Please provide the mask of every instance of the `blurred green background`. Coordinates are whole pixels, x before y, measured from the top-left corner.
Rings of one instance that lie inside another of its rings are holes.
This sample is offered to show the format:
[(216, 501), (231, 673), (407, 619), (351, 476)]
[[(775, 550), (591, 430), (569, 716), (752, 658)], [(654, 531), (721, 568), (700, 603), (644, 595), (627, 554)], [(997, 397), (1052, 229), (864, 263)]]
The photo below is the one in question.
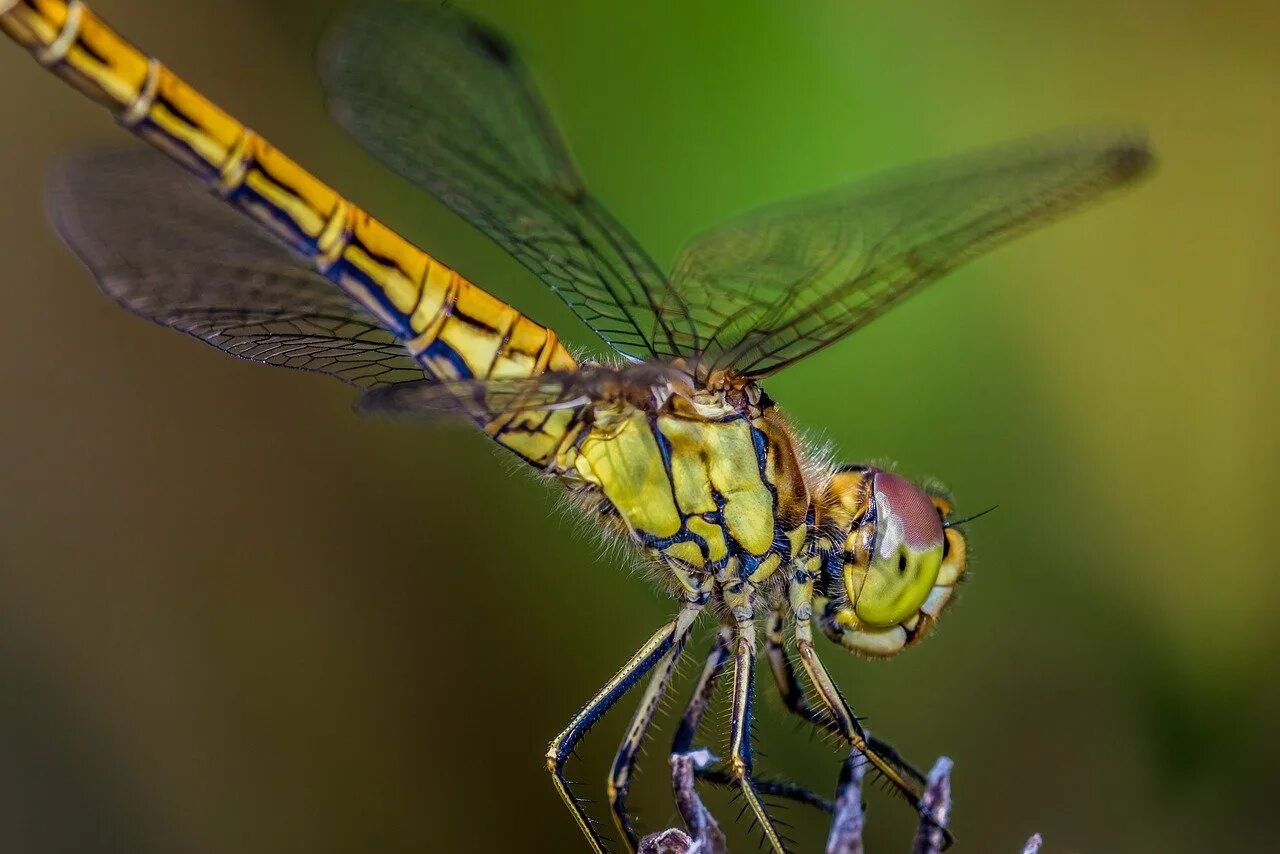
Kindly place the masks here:
[[(599, 195), (665, 261), (691, 233), (754, 204), (816, 189), (871, 169), (1079, 122), (1114, 120), (1147, 126), (1162, 158), (1159, 174), (1140, 190), (975, 263), (858, 335), (780, 376), (768, 387), (809, 433), (836, 443), (843, 459), (894, 458), (905, 475), (942, 477), (969, 511), (1000, 504), (974, 526), (973, 580), (935, 639), (889, 663), (860, 662), (830, 649), (826, 659), (869, 726), (923, 765), (944, 752), (955, 759), (957, 851), (1013, 851), (1036, 829), (1051, 852), (1259, 850), (1271, 843), (1280, 702), (1274, 507), (1280, 479), (1276, 444), (1280, 251), (1280, 12), (1273, 2), (914, 2), (520, 3), (466, 3), (502, 27), (521, 45)], [(9, 851), (573, 851), (582, 847), (541, 766), (545, 742), (672, 609), (637, 572), (607, 564), (546, 489), (463, 429), (433, 430), (355, 418), (349, 391), (329, 380), (241, 363), (111, 307), (43, 222), (42, 177), (63, 154), (126, 140), (105, 116), (9, 46), (0, 51), (0, 250), (6, 269), (0, 355), (0, 846)], [(362, 155), (325, 117), (311, 67), (311, 48), (337, 1), (98, 2), (115, 25), (308, 166), (454, 266), (587, 348), (596, 342), (531, 276), (467, 227)], [(830, 788), (839, 756), (801, 733), (762, 689), (761, 768)], [(664, 757), (669, 724), (649, 753), (632, 800), (649, 830), (673, 822)], [(913, 816), (887, 795), (870, 792), (870, 851), (906, 851)], [(597, 798), (628, 711), (597, 727), (575, 774)], [(819, 814), (790, 811), (803, 850), (816, 850), (826, 823)]]

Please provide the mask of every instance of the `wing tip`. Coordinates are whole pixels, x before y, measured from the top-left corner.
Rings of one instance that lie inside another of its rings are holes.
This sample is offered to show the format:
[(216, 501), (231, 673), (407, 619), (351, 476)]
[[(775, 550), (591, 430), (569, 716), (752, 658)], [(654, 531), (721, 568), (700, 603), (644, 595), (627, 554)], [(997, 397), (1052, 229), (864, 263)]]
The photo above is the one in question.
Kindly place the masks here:
[(1144, 132), (1125, 136), (1107, 150), (1106, 159), (1111, 174), (1116, 184), (1127, 183), (1145, 176), (1151, 172), (1157, 162), (1149, 141)]
[(512, 68), (517, 65), (516, 52), (511, 43), (503, 35), (473, 19), (463, 18), (462, 23), (464, 32), (474, 48), (481, 52), (486, 58), (505, 68)]

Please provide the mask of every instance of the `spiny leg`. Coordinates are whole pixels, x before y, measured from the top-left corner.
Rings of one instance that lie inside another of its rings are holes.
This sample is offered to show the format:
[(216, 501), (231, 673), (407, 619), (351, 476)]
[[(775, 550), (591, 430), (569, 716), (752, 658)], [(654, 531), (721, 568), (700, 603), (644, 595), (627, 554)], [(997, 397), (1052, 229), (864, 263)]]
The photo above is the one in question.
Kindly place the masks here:
[[(771, 778), (753, 777), (753, 784), (758, 793), (762, 795), (790, 800), (816, 809), (829, 814), (833, 813), (835, 807), (833, 803), (803, 786)], [(737, 788), (737, 781), (727, 772), (718, 768), (713, 768), (695, 764), (691, 770), (698, 780), (717, 786), (727, 788)], [(689, 756), (696, 756), (699, 751), (693, 751)]]
[[(694, 758), (693, 742), (703, 713), (714, 691), (716, 680), (725, 663), (728, 650), (720, 651), (720, 643), (728, 643), (729, 629), (723, 629), (681, 721), (672, 750), (673, 765), (677, 757), (685, 757), (683, 765), (676, 769), (676, 789), (688, 788), (685, 778), (691, 775), (704, 782), (719, 786), (738, 786), (738, 781), (732, 774), (710, 766), (706, 758)], [(808, 700), (785, 648), (782, 613), (775, 610), (770, 613), (766, 631), (766, 655), (781, 697), (787, 709), (812, 725), (838, 735), (843, 733), (831, 715), (814, 707)], [(788, 799), (831, 814), (836, 808), (833, 803), (803, 786), (773, 780), (753, 778), (754, 789), (760, 794)], [(888, 744), (863, 731), (862, 736), (870, 749), (924, 785), (925, 777), (908, 763)], [(681, 805), (678, 791), (678, 806), (689, 830), (696, 834), (703, 815), (710, 817), (694, 792), (686, 807)], [(868, 763), (861, 751), (856, 751), (845, 763), (838, 795), (845, 791), (845, 778), (851, 774), (850, 767)]]
[(733, 628), (728, 626), (722, 626), (718, 632), (701, 674), (688, 703), (682, 715), (673, 740), (671, 751), (673, 755), (689, 753), (692, 749), (694, 740), (702, 719), (716, 689), (720, 675), (728, 661), (733, 641)]
[(718, 633), (698, 681), (682, 715), (673, 740), (670, 759), (677, 807), (687, 828), (697, 842), (708, 852), (724, 851), (725, 845), (724, 837), (713, 817), (698, 797), (694, 778), (701, 775), (713, 759), (707, 751), (693, 751), (693, 743), (702, 719), (714, 693), (721, 673), (729, 658), (733, 635), (732, 627), (722, 626)]
[(774, 609), (769, 614), (766, 631), (766, 655), (776, 687), (787, 710), (816, 727), (838, 735), (839, 730), (833, 718), (810, 704), (796, 675), (794, 667), (785, 648), (784, 627), (784, 618), (781, 611)]
[(734, 675), (729, 748), (729, 768), (764, 835), (765, 840), (780, 854), (785, 852), (781, 837), (767, 813), (752, 779), (753, 761), (751, 741), (751, 725), (753, 709), (756, 651), (756, 634), (753, 619), (749, 611), (744, 614), (735, 607), (734, 648)]
[(607, 782), (607, 792), (614, 821), (629, 849), (633, 851), (637, 848), (639, 840), (630, 817), (626, 810), (626, 799), (632, 772), (664, 693), (672, 677), (684, 646), (683, 640), (674, 645), (657, 666), (642, 696), (625, 735), (616, 753)]
[[(723, 850), (724, 841), (717, 824), (698, 796), (695, 786), (697, 780), (728, 788), (738, 788), (738, 782), (730, 773), (711, 765), (717, 760), (707, 749), (694, 749), (696, 733), (714, 694), (720, 676), (728, 660), (732, 644), (733, 628), (722, 627), (697, 684), (683, 713), (673, 741), (671, 759), (673, 782), (677, 807), (689, 831), (708, 853)], [(753, 778), (756, 790), (763, 795), (793, 800), (829, 813), (834, 809), (831, 803), (801, 786), (767, 779)]]
[[(823, 710), (814, 707), (809, 701), (800, 683), (791, 660), (786, 650), (783, 628), (784, 620), (781, 611), (773, 610), (769, 616), (766, 633), (766, 656), (781, 698), (787, 709), (813, 726), (839, 736), (843, 734), (834, 718)], [(864, 731), (863, 734), (870, 748), (898, 766), (922, 786), (927, 782), (924, 775), (902, 758), (891, 745)]]
[(658, 630), (578, 713), (548, 747), (545, 760), (557, 792), (571, 812), (594, 852), (607, 854), (607, 848), (579, 801), (573, 794), (563, 773), (564, 766), (577, 744), (594, 723), (598, 721), (626, 691), (642, 678), (677, 646), (683, 644), (690, 628), (705, 603), (704, 599), (688, 603), (675, 619)]
[(856, 751), (862, 754), (903, 796), (918, 813), (921, 809), (921, 792), (923, 788), (918, 773), (906, 767), (891, 749), (884, 752), (874, 743), (869, 740), (861, 725), (818, 657), (813, 642), (812, 623), (813, 575), (802, 570), (791, 579), (789, 592), (791, 608), (795, 621), (794, 630), (798, 654), (807, 677), (836, 727), (836, 732)]

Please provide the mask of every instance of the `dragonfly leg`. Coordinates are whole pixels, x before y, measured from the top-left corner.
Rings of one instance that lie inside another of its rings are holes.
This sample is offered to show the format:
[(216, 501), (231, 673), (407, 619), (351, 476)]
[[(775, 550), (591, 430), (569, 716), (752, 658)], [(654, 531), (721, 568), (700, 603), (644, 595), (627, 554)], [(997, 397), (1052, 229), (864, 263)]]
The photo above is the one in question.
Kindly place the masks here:
[(785, 851), (781, 837), (766, 811), (752, 777), (753, 759), (751, 740), (751, 728), (754, 698), (754, 684), (756, 653), (756, 630), (751, 612), (735, 608), (735, 621), (733, 643), (734, 673), (728, 762), (729, 770), (769, 845), (780, 854)]
[[(833, 813), (835, 809), (834, 803), (818, 795), (806, 787), (783, 780), (756, 776), (752, 778), (755, 789), (762, 795), (784, 799), (808, 806), (829, 814)], [(729, 773), (719, 768), (703, 767), (695, 765), (691, 773), (699, 780), (719, 787), (736, 788), (737, 784)]]
[(602, 854), (607, 851), (603, 840), (564, 776), (564, 768), (575, 747), (585, 734), (613, 705), (624, 694), (676, 648), (684, 644), (690, 628), (705, 604), (705, 600), (687, 603), (678, 616), (655, 633), (573, 718), (568, 725), (549, 745), (545, 758), (555, 788), (589, 842), (593, 851)]
[(677, 807), (690, 834), (709, 852), (725, 850), (725, 841), (714, 819), (698, 797), (694, 780), (707, 772), (714, 758), (709, 751), (695, 750), (693, 744), (702, 719), (714, 693), (721, 674), (728, 661), (733, 640), (733, 628), (724, 625), (719, 631), (698, 681), (682, 714), (673, 740), (670, 759)]
[(630, 851), (636, 851), (639, 840), (631, 818), (626, 809), (626, 799), (631, 779), (638, 757), (662, 698), (674, 672), (683, 648), (683, 640), (674, 644), (657, 666), (646, 687), (626, 733), (616, 753), (607, 782), (607, 792), (614, 821)]
[(714, 694), (720, 676), (729, 658), (733, 635), (733, 627), (723, 626), (719, 631), (713, 646), (708, 655), (704, 668), (682, 715), (675, 734), (671, 750), (672, 755), (679, 755), (691, 752), (696, 734), (706, 710)]
[[(673, 741), (671, 757), (676, 804), (688, 831), (707, 853), (724, 850), (725, 842), (717, 824), (698, 796), (694, 783), (700, 781), (723, 787), (737, 787), (738, 783), (731, 774), (719, 767), (712, 767), (717, 758), (708, 751), (694, 746), (697, 732), (732, 650), (733, 627), (726, 626), (721, 629), (680, 721)], [(756, 790), (763, 795), (796, 801), (829, 813), (833, 810), (833, 804), (801, 786), (785, 782), (755, 777), (753, 781)]]
[[(807, 697), (799, 680), (793, 664), (785, 648), (782, 612), (773, 609), (769, 616), (766, 633), (766, 656), (780, 696), (787, 709), (816, 728), (841, 736), (841, 731), (834, 718), (823, 709), (815, 708)], [(864, 736), (871, 749), (885, 756), (923, 786), (926, 781), (925, 776), (901, 757), (891, 745), (864, 731)]]
[(766, 631), (766, 657), (781, 699), (787, 710), (815, 727), (839, 735), (839, 730), (834, 719), (824, 711), (813, 707), (809, 701), (798, 679), (792, 662), (785, 648), (783, 612), (775, 609), (769, 613)]
[(887, 779), (917, 811), (921, 811), (921, 795), (923, 788), (918, 772), (902, 763), (896, 752), (869, 738), (819, 658), (813, 643), (812, 620), (814, 575), (804, 570), (797, 572), (790, 582), (789, 593), (798, 655), (807, 678), (834, 725), (834, 730)]

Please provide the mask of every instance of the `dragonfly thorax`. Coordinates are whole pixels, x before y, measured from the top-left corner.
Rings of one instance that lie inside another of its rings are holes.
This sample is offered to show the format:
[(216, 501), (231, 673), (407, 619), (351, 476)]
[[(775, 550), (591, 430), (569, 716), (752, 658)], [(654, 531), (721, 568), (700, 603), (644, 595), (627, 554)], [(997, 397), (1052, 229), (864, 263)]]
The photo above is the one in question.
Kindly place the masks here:
[(629, 536), (662, 565), (687, 573), (718, 578), (737, 577), (759, 584), (800, 555), (812, 539), (809, 491), (793, 437), (782, 416), (756, 386), (752, 398), (742, 395), (742, 405), (731, 404), (722, 389), (693, 389), (669, 386), (666, 394), (655, 395), (653, 407), (636, 406), (621, 398), (601, 401), (584, 414), (583, 429), (560, 459), (561, 476), (604, 498), (601, 507), (623, 523)]

